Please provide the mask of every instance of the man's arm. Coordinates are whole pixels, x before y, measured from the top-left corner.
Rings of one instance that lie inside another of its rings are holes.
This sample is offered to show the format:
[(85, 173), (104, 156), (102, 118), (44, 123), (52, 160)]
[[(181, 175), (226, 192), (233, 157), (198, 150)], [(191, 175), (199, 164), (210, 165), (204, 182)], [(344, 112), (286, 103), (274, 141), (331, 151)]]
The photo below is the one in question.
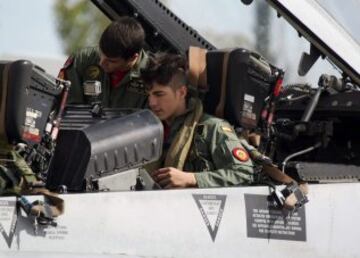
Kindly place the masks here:
[(201, 188), (218, 187), (222, 187), (238, 185), (250, 185), (253, 181), (253, 164), (248, 154), (241, 144), (235, 133), (228, 123), (220, 120), (216, 121), (221, 121), (210, 127), (209, 133), (206, 137), (206, 141), (211, 154), (212, 163), (214, 164), (215, 169), (211, 171), (195, 172), (185, 172), (172, 167), (162, 168), (154, 172), (152, 176), (156, 182), (160, 184), (164, 188), (178, 188), (197, 187)]
[(197, 187), (197, 183), (195, 178), (194, 173), (181, 171), (181, 170), (171, 167), (167, 167), (165, 168), (161, 168), (156, 171), (152, 174), (153, 179), (162, 187), (165, 189), (176, 188), (182, 188)]
[(82, 104), (86, 103), (84, 95), (83, 88), (84, 76), (86, 72), (86, 68), (98, 65), (99, 60), (97, 48), (88, 47), (81, 50), (71, 55), (65, 63), (63, 67), (60, 72), (63, 76), (65, 80), (71, 80), (71, 85), (67, 103), (70, 104)]
[(250, 185), (253, 181), (253, 177), (254, 167), (248, 153), (243, 147), (231, 126), (226, 122), (218, 119), (217, 122), (209, 132), (209, 134), (205, 137), (211, 153), (212, 162), (214, 165), (214, 170), (195, 173), (194, 174), (197, 184), (199, 188), (216, 187), (222, 187), (238, 185)]

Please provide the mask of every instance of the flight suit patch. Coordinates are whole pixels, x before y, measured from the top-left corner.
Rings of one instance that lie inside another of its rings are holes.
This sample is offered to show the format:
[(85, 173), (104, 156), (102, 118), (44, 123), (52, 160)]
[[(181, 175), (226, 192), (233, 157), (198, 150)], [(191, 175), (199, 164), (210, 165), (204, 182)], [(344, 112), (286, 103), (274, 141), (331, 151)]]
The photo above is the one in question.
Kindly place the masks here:
[(221, 128), (226, 134), (226, 132), (229, 133), (233, 133), (233, 131), (230, 127), (226, 126), (221, 126)]
[(240, 161), (245, 162), (249, 160), (249, 155), (245, 149), (237, 147), (238, 148), (234, 148), (232, 151), (233, 156)]
[(100, 67), (95, 65), (91, 65), (86, 68), (85, 73), (87, 79), (94, 80), (98, 79), (99, 80), (101, 76), (101, 71)]
[(234, 129), (233, 129), (229, 126), (224, 125), (220, 127), (223, 133), (225, 133), (227, 135), (235, 134)]

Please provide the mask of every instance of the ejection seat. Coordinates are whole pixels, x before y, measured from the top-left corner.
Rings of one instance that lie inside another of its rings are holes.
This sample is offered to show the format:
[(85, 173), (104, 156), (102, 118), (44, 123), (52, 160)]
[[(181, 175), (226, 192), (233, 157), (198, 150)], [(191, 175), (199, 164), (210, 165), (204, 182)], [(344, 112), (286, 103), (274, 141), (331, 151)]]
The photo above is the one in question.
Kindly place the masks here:
[(7, 143), (16, 143), (23, 142), (31, 145), (40, 142), (45, 132), (45, 128), (50, 114), (58, 103), (62, 90), (60, 87), (55, 87), (56, 83), (54, 78), (50, 78), (43, 70), (27, 60), (19, 60), (17, 61), (0, 63), (0, 130), (1, 137), (6, 138)]
[(189, 68), (189, 80), (190, 84), (198, 88), (200, 92), (205, 92), (203, 100), (205, 112), (227, 120), (236, 128), (249, 129), (254, 129), (259, 126), (260, 119), (266, 105), (266, 99), (276, 91), (276, 83), (282, 74), (281, 70), (271, 65), (259, 55), (253, 52), (240, 48), (208, 51), (195, 47), (190, 47), (188, 52)]

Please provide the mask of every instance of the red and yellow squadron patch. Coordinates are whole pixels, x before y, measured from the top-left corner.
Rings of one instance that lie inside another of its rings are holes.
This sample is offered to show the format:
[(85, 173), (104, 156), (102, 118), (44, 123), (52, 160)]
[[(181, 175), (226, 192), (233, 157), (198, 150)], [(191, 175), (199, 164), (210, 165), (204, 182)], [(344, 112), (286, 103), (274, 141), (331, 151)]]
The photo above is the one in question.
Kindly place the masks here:
[(237, 147), (238, 148), (234, 148), (232, 151), (233, 156), (237, 159), (243, 162), (245, 162), (249, 160), (249, 155), (247, 151), (245, 149)]

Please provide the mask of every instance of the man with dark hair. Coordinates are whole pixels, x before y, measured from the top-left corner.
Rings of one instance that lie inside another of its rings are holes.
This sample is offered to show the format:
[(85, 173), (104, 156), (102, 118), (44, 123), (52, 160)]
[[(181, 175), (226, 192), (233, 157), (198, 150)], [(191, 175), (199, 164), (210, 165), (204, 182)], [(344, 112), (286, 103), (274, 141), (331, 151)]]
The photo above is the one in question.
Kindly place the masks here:
[(103, 32), (99, 42), (99, 48), (90, 47), (83, 49), (69, 57), (60, 73), (59, 77), (72, 81), (68, 102), (70, 104), (91, 104), (92, 98), (84, 94), (84, 82), (89, 81), (101, 81), (102, 90), (99, 99), (104, 107), (142, 108), (146, 102), (146, 93), (140, 77), (140, 69), (146, 66), (148, 57), (143, 49), (145, 37), (144, 31), (140, 23), (133, 18), (129, 17), (123, 17), (111, 23)]
[(197, 187), (201, 188), (240, 185), (247, 185), (253, 182), (253, 164), (247, 152), (241, 144), (232, 127), (225, 121), (203, 113), (201, 100), (188, 96), (186, 61), (181, 56), (161, 53), (150, 58), (147, 68), (142, 71), (142, 77), (148, 93), (148, 104), (150, 108), (164, 124), (164, 136), (163, 157), (157, 162), (147, 167), (148, 171), (157, 183), (164, 188), (176, 188)]

